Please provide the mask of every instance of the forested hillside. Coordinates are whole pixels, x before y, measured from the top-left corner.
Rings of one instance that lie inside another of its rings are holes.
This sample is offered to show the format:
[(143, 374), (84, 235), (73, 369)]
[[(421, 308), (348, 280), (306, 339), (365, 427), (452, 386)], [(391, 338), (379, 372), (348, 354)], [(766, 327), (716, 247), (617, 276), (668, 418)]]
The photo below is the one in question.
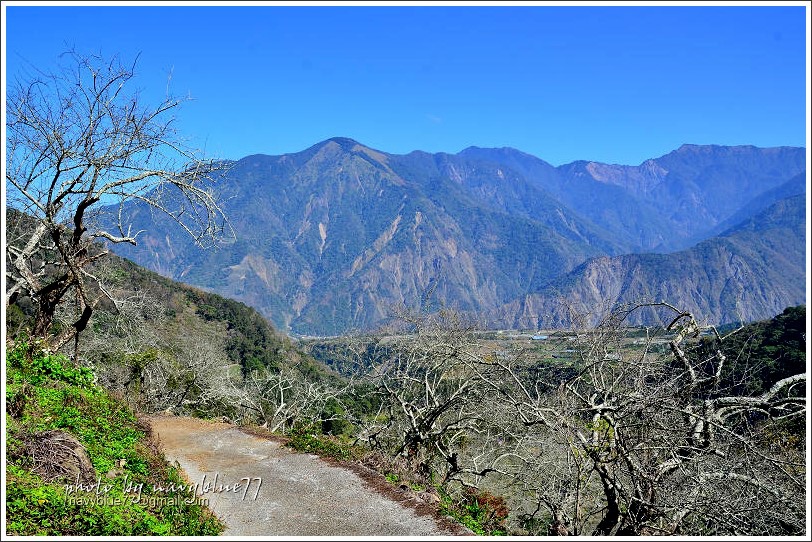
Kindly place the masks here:
[[(270, 323), (255, 310), (240, 302), (176, 282), (140, 267), (125, 259), (110, 254), (91, 271), (100, 281), (96, 287), (100, 302), (79, 342), (80, 361), (93, 367), (101, 383), (109, 390), (123, 392), (128, 399), (148, 411), (174, 409), (179, 413), (220, 414), (232, 412), (239, 406), (230, 404), (228, 397), (232, 379), (236, 382), (253, 371), (293, 371), (304, 379), (311, 377), (327, 377), (329, 371), (322, 365), (301, 353), (289, 339), (275, 331)], [(30, 298), (21, 295), (8, 309), (6, 328), (9, 336), (24, 336), (32, 330), (34, 309)], [(8, 216), (17, 224), (28, 220), (12, 211)], [(54, 332), (65, 324), (57, 321)]]
[[(244, 304), (169, 280), (119, 257), (109, 255), (85, 269), (95, 279), (86, 295), (99, 300), (79, 338), (54, 353), (47, 341), (61, 333), (75, 315), (70, 304), (58, 307), (53, 325), (44, 338), (30, 336), (37, 316), (37, 302), (25, 293), (14, 295), (3, 316), (7, 335), (6, 376), (6, 509), (7, 533), (15, 535), (189, 535), (214, 535), (222, 532), (223, 523), (209, 510), (177, 468), (166, 463), (146, 417), (155, 412), (231, 419), (248, 424), (276, 421), (275, 429), (311, 423), (322, 418), (327, 397), (306, 392), (328, 387), (344, 390), (343, 379), (299, 350), (289, 339), (278, 334), (262, 316)], [(37, 222), (13, 210), (7, 210), (12, 240), (25, 239)], [(42, 280), (57, 280), (54, 269), (45, 265)], [(47, 249), (37, 257), (44, 262), (49, 256)]]

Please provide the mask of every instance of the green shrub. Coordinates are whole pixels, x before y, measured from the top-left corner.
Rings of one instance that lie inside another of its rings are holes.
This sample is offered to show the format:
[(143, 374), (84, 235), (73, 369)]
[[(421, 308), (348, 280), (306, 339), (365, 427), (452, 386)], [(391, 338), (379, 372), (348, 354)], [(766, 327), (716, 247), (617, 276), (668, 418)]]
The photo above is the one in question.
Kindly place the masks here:
[(486, 491), (479, 490), (467, 486), (460, 497), (455, 498), (441, 488), (438, 488), (440, 493), (440, 512), (450, 516), (470, 529), (476, 534), (494, 536), (507, 535), (505, 521), (508, 515), (509, 511), (503, 498), (493, 495)]
[(339, 438), (331, 435), (321, 435), (318, 428), (312, 426), (306, 427), (295, 427), (288, 434), (289, 439), (285, 445), (297, 451), (310, 453), (343, 461), (357, 459), (361, 455), (361, 450), (349, 443), (341, 441)]

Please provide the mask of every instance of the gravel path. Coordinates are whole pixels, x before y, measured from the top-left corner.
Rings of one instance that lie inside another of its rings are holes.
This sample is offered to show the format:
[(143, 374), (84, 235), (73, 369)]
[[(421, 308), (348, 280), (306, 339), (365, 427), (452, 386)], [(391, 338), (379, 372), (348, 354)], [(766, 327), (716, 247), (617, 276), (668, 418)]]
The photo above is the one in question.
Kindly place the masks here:
[(402, 536), (459, 535), (460, 531), (450, 526), (441, 526), (430, 516), (418, 514), (413, 508), (394, 501), (375, 490), (354, 472), (329, 464), (310, 454), (295, 453), (284, 448), (277, 442), (250, 435), (232, 425), (182, 417), (159, 416), (149, 419), (168, 461), (178, 461), (191, 484), (200, 484), (198, 492), (209, 500), (209, 506), (226, 524), (224, 535), (237, 536)]

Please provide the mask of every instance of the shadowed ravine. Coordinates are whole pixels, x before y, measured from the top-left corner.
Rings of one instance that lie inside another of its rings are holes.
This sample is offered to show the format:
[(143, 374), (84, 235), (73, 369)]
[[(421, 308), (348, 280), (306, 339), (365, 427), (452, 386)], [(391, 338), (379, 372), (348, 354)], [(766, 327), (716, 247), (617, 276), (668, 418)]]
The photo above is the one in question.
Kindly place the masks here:
[[(210, 508), (227, 524), (223, 535), (244, 536), (285, 535), (290, 536), (406, 536), (448, 535), (460, 534), (439, 526), (432, 517), (418, 514), (414, 509), (387, 498), (350, 470), (330, 465), (313, 455), (294, 453), (283, 448), (279, 443), (248, 434), (232, 425), (187, 418), (162, 416), (149, 419), (168, 460), (179, 463), (191, 484), (200, 484), (198, 492), (208, 499)], [(230, 488), (218, 493), (215, 488)], [(234, 484), (243, 485), (234, 492)]]

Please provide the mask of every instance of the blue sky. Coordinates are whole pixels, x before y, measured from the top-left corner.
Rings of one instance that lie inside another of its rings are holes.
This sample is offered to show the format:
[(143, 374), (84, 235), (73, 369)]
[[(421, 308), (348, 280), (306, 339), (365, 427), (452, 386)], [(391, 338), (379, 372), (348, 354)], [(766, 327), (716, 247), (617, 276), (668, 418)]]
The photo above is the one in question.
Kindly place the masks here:
[(806, 146), (806, 12), (804, 6), (544, 6), (294, 6), (251, 5), (247, 6), (16, 6), (5, 3), (5, 48), (7, 76), (13, 80), (27, 64), (49, 70), (67, 48), (133, 60), (139, 53), (138, 82), (145, 100), (157, 100), (165, 93), (170, 72), (172, 93), (193, 97), (177, 115), (181, 131), (211, 156), (236, 159), (253, 153), (278, 154), (299, 151), (332, 136), (348, 136), (377, 149), (398, 154), (418, 150), (455, 153), (468, 146), (515, 147), (557, 165), (580, 159), (633, 165), (667, 153), (684, 143), (771, 146)]

